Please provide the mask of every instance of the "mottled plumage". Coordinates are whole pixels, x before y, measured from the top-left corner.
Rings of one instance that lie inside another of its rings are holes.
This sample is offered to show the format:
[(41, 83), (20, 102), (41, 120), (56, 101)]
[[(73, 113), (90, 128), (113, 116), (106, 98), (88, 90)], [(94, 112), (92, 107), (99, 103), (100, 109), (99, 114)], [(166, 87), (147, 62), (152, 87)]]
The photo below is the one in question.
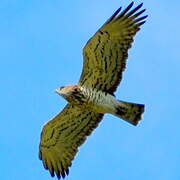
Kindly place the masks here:
[(99, 124), (105, 113), (109, 113), (121, 118), (134, 125), (137, 125), (144, 111), (144, 104), (138, 104), (117, 100), (114, 94), (122, 78), (122, 74), (125, 68), (128, 55), (128, 50), (131, 46), (135, 34), (140, 30), (140, 26), (144, 24), (146, 16), (140, 16), (146, 9), (139, 10), (142, 6), (142, 4), (131, 10), (133, 2), (122, 12), (120, 7), (96, 33), (87, 43), (83, 50), (83, 55), (84, 59), (83, 70), (78, 84), (62, 87), (56, 90), (57, 93), (66, 99), (68, 103), (62, 111), (44, 126), (41, 135), (41, 140), (39, 148), (39, 157), (42, 161), (45, 168), (49, 170), (51, 176), (57, 176), (59, 179), (69, 174), (69, 167), (70, 167), (79, 147)]

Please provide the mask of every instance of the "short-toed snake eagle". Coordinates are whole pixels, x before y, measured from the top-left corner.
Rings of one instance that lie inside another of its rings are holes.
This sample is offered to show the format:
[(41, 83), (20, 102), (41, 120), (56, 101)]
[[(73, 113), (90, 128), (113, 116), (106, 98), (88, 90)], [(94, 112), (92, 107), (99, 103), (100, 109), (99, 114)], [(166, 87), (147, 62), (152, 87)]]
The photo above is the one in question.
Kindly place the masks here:
[(131, 10), (133, 2), (126, 8), (122, 12), (120, 8), (114, 13), (86, 44), (83, 50), (84, 63), (83, 64), (83, 70), (78, 84), (62, 87), (56, 90), (58, 94), (64, 97), (68, 102), (65, 108), (55, 117), (44, 126), (41, 135), (39, 155), (40, 160), (42, 160), (44, 167), (50, 171), (51, 176), (57, 176), (59, 179), (69, 174), (69, 169), (80, 145), (83, 144), (86, 139), (98, 125), (105, 113), (109, 113), (119, 117), (134, 125), (137, 125), (144, 111), (144, 105), (126, 102), (117, 100), (114, 94), (122, 78), (122, 74), (125, 68), (128, 55), (128, 50), (131, 46), (135, 34), (140, 30), (140, 26), (144, 24), (147, 16), (140, 16), (146, 9), (140, 10), (143, 4), (140, 5)]

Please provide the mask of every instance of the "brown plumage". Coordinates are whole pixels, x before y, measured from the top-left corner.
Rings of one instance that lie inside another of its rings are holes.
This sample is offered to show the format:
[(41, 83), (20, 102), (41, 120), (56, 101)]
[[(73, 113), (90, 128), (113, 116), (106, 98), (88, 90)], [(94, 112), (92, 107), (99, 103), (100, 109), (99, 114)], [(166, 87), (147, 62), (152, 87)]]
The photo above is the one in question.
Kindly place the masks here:
[(125, 68), (128, 55), (128, 50), (131, 46), (135, 34), (140, 30), (140, 26), (145, 23), (146, 16), (140, 16), (146, 9), (140, 10), (142, 4), (131, 10), (133, 2), (124, 10), (122, 12), (120, 7), (95, 34), (87, 43), (83, 50), (83, 54), (84, 60), (83, 69), (78, 85), (70, 85), (57, 89), (57, 93), (64, 97), (69, 102), (63, 110), (43, 127), (39, 149), (39, 157), (42, 161), (45, 169), (49, 170), (52, 177), (56, 175), (59, 179), (64, 177), (69, 174), (69, 167), (70, 167), (79, 147), (99, 124), (105, 113), (110, 113), (121, 118), (134, 125), (137, 125), (144, 111), (144, 105), (120, 101), (115, 98), (114, 94), (122, 78), (122, 74)]
[(99, 90), (105, 91), (111, 94), (114, 93), (122, 78), (122, 74), (125, 68), (128, 55), (128, 49), (130, 48), (133, 41), (133, 38), (138, 31), (140, 30), (140, 26), (145, 23), (144, 19), (148, 16), (143, 16), (139, 18), (139, 16), (146, 10), (144, 9), (138, 12), (137, 11), (141, 8), (143, 4), (141, 4), (131, 11), (129, 12), (134, 3), (131, 3), (125, 10), (120, 13), (121, 8), (118, 9), (111, 17), (96, 33), (88, 42), (84, 48), (83, 52), (84, 58), (83, 72), (82, 72), (80, 80), (80, 85), (83, 85), (95, 88)]
[(96, 128), (103, 116), (103, 114), (93, 112), (85, 109), (81, 110), (78, 106), (68, 104), (62, 112), (61, 112), (44, 126), (41, 136), (42, 139), (40, 145), (39, 157), (43, 162), (44, 168), (48, 170), (53, 178), (55, 174), (60, 180), (60, 177), (64, 177), (69, 174), (69, 169), (76, 154), (80, 145), (86, 140), (86, 137), (90, 135), (94, 128)]

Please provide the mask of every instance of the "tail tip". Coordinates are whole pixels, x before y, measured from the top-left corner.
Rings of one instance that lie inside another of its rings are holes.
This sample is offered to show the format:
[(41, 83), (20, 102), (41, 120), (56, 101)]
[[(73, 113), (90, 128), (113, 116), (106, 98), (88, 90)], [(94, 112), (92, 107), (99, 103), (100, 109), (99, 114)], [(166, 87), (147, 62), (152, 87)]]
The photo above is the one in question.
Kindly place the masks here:
[(143, 119), (143, 114), (145, 110), (145, 105), (143, 104), (135, 104), (131, 103), (131, 105), (129, 102), (130, 107), (129, 108), (119, 107), (117, 110), (116, 115), (133, 125), (136, 126), (140, 123), (139, 122)]
[(136, 126), (141, 122), (142, 119), (143, 121), (144, 117), (145, 105), (143, 104), (138, 104), (139, 107), (137, 113), (136, 111), (136, 115), (133, 121), (132, 122), (133, 125)]

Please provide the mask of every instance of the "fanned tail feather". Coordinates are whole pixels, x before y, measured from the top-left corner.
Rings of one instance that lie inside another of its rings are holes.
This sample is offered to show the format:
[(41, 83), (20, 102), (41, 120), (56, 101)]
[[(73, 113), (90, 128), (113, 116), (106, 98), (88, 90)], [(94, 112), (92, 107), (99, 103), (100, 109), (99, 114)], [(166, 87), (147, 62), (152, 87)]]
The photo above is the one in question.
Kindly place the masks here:
[(114, 115), (115, 115), (132, 124), (136, 126), (138, 123), (142, 118), (143, 112), (144, 114), (145, 105), (143, 104), (139, 104), (126, 102), (122, 101), (117, 101), (119, 102), (119, 106), (116, 107), (116, 111)]

